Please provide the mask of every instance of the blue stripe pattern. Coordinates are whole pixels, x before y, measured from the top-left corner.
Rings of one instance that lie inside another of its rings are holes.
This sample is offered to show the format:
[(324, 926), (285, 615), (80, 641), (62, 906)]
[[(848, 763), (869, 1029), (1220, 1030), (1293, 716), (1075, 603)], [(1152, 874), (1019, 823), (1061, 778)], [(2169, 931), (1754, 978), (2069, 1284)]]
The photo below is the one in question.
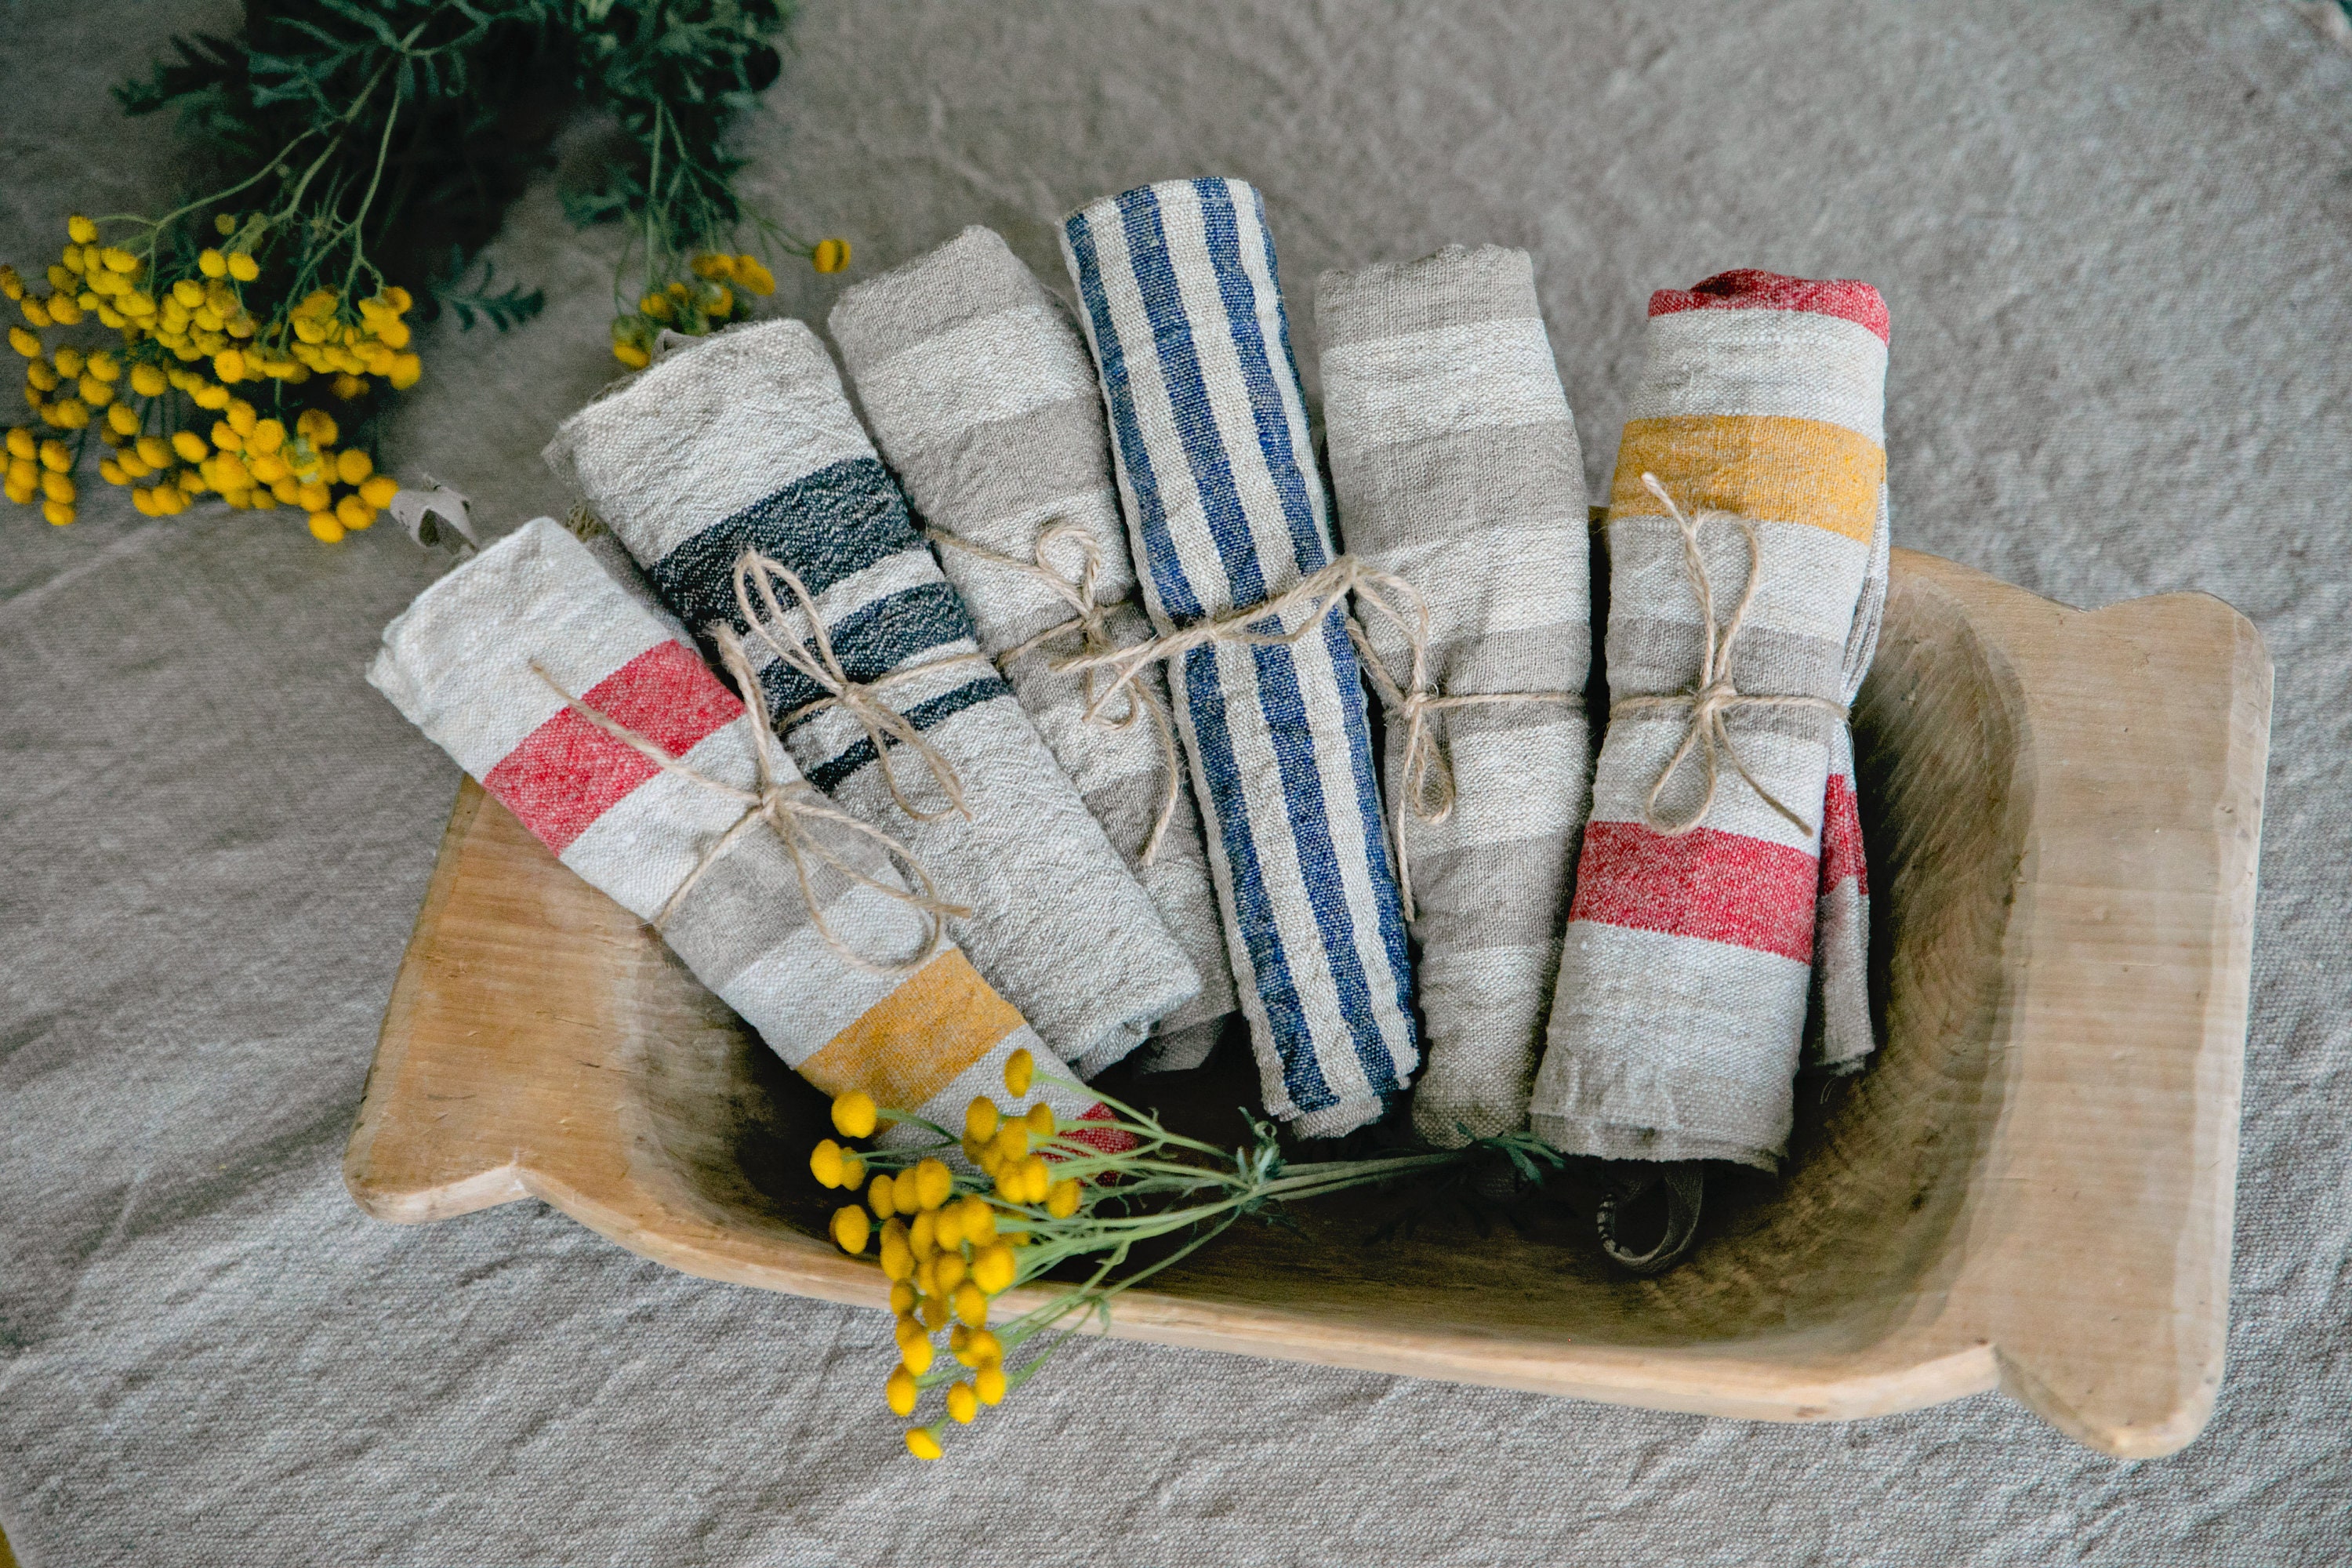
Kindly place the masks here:
[[(1162, 631), (1265, 600), (1329, 563), (1330, 545), (1321, 480), (1306, 448), (1303, 406), (1259, 195), (1241, 182), (1210, 179), (1149, 186), (1094, 205), (1066, 220), (1064, 240), (1108, 406), (1118, 470), (1151, 610)], [(1231, 944), (1255, 977), (1254, 1025), (1271, 1109), (1313, 1131), (1338, 1131), (1371, 1117), (1408, 1082), (1418, 1059), (1405, 936), (1387, 849), (1359, 668), (1344, 626), (1336, 615), (1297, 647), (1197, 648), (1183, 658), (1180, 722), (1216, 828)]]
[[(680, 543), (649, 568), (647, 575), (681, 617), (706, 634), (719, 625), (748, 634), (733, 593), (733, 565), (747, 547), (793, 569), (813, 596), (908, 552), (919, 553), (930, 579), (870, 599), (825, 624), (834, 653), (851, 681), (868, 682), (938, 649), (963, 652), (976, 647), (976, 632), (966, 604), (939, 572), (929, 546), (917, 532), (898, 487), (877, 459), (862, 458), (838, 462), (806, 475)], [(999, 675), (983, 673), (943, 693), (899, 709), (919, 731), (925, 731), (981, 702), (1013, 694)], [(774, 721), (825, 695), (823, 687), (778, 660), (758, 672)], [(871, 741), (859, 737), (829, 759), (803, 764), (803, 773), (828, 792), (877, 758)], [(789, 734), (815, 719), (811, 715), (785, 728)]]

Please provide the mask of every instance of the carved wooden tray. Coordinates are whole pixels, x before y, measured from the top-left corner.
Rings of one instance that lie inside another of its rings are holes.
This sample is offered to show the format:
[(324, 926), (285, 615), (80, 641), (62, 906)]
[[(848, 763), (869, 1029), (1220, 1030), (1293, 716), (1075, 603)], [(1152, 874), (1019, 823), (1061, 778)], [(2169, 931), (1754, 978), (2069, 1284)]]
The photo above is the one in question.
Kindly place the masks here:
[[(1715, 1187), (1696, 1258), (1654, 1281), (1617, 1275), (1590, 1244), (1587, 1205), (1565, 1201), (1483, 1236), (1443, 1212), (1395, 1239), (1367, 1240), (1398, 1198), (1350, 1194), (1298, 1211), (1307, 1236), (1242, 1226), (1118, 1306), (1117, 1335), (1690, 1412), (1801, 1421), (1898, 1412), (1999, 1387), (2093, 1448), (2135, 1458), (2175, 1451), (2202, 1429), (2222, 1370), (2243, 1042), (2272, 673), (2259, 634), (2218, 599), (2175, 594), (2082, 613), (1934, 557), (1897, 551), (1881, 648), (1856, 712), (1886, 1047), (1869, 1072), (1806, 1102), (1787, 1176)], [(420, 1223), (534, 1195), (629, 1248), (697, 1276), (879, 1308), (882, 1276), (822, 1239), (832, 1201), (805, 1167), (824, 1104), (681, 969), (648, 931), (570, 874), (470, 782), (461, 790), (391, 1003), (345, 1163), (351, 1192), (372, 1215)], [(1223, 1135), (1255, 1092), (1245, 1052), (1228, 1045), (1219, 1067), (1136, 1089), (1179, 1123)]]

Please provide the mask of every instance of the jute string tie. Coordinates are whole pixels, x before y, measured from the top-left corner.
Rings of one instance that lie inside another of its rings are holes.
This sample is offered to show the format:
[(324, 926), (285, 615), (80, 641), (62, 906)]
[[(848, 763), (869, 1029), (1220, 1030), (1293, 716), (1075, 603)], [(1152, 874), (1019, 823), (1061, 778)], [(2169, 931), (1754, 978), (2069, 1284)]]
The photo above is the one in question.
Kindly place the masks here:
[[(1680, 837), (1700, 826), (1717, 796), (1721, 763), (1727, 763), (1764, 803), (1811, 838), (1817, 830), (1760, 784), (1745, 764), (1725, 722), (1732, 713), (1749, 708), (1812, 709), (1846, 720), (1848, 708), (1832, 700), (1805, 694), (1755, 694), (1738, 691), (1730, 678), (1734, 647), (1765, 574), (1759, 537), (1751, 521), (1737, 513), (1704, 511), (1686, 515), (1654, 475), (1644, 471), (1641, 481), (1675, 521), (1680, 534), (1685, 571), (1701, 612), (1703, 644), (1699, 672), (1692, 687), (1681, 692), (1629, 697), (1612, 704), (1610, 718), (1637, 712), (1687, 710), (1688, 719), (1682, 739), (1649, 790), (1643, 805), (1645, 824), (1664, 837)], [(1749, 559), (1746, 583), (1728, 620), (1717, 627), (1715, 590), (1699, 544), (1699, 525), (1708, 518), (1727, 519), (1740, 529)], [(1684, 763), (1696, 752), (1701, 758), (1705, 778), (1704, 796), (1691, 816), (1676, 823), (1660, 812), (1659, 798)]]
[[(912, 973), (949, 944), (945, 921), (970, 916), (971, 910), (944, 899), (928, 868), (900, 842), (833, 805), (803, 778), (786, 776), (777, 759), (778, 740), (768, 718), (761, 689), (734, 633), (722, 629), (717, 636), (722, 661), (736, 685), (751, 726), (757, 784), (748, 790), (704, 773), (567, 690), (535, 660), (530, 668), (572, 712), (601, 731), (635, 752), (661, 771), (742, 805), (742, 814), (701, 853), (693, 868), (653, 917), (652, 925), (662, 931), (705, 874), (749, 834), (763, 826), (772, 831), (791, 863), (813, 927), (830, 951), (856, 968), (887, 977)], [(827, 865), (851, 881), (919, 910), (927, 924), (926, 940), (914, 956), (895, 963), (870, 959), (844, 942), (826, 919), (814, 885), (813, 864)], [(816, 830), (821, 823), (855, 832), (876, 843), (910, 876), (914, 889), (874, 877), (830, 847)]]
[[(1410, 652), (1407, 679), (1401, 684), (1391, 676), (1354, 616), (1345, 617), (1349, 636), (1383, 702), (1406, 727), (1391, 833), (1402, 913), (1409, 920), (1415, 918), (1404, 814), (1433, 826), (1450, 818), (1458, 795), (1451, 762), (1438, 742), (1428, 716), (1453, 708), (1524, 703), (1580, 703), (1581, 693), (1549, 691), (1440, 695), (1432, 689), (1428, 677), (1429, 615), (1425, 602), (1410, 581), (1343, 554), (1287, 589), (1254, 605), (1210, 617), (1135, 647), (1067, 658), (1062, 668), (1078, 669), (1108, 668), (1113, 677), (1089, 707), (1091, 710), (1133, 682), (1148, 664), (1176, 659), (1196, 648), (1214, 645), (1295, 647), (1351, 595), (1396, 628)], [(1287, 631), (1279, 629), (1294, 612), (1304, 612), (1298, 626)]]
[[(1082, 681), (1086, 723), (1114, 731), (1126, 731), (1145, 716), (1150, 719), (1161, 754), (1162, 769), (1160, 807), (1140, 855), (1141, 864), (1151, 865), (1179, 804), (1181, 763), (1169, 710), (1152, 688), (1131, 679), (1125, 685), (1126, 710), (1114, 720), (1098, 700), (1098, 667), (1079, 661), (1118, 650), (1106, 621), (1107, 605), (1097, 601), (1103, 556), (1098, 542), (1080, 524), (1065, 519), (1041, 530), (1035, 543), (1034, 562), (1002, 553), (936, 527), (926, 531), (930, 540), (946, 549), (1033, 578), (1072, 609), (1071, 618), (1043, 630), (994, 656), (998, 668), (1008, 671), (1019, 659), (1054, 641), (1075, 635), (1079, 640), (1077, 654), (1048, 662), (1055, 673), (1076, 673)], [(1075, 576), (1055, 569), (1047, 561), (1047, 546), (1066, 541), (1076, 547), (1080, 563)]]
[[(748, 549), (737, 561), (733, 573), (734, 592), (742, 621), (776, 658), (828, 693), (787, 712), (777, 723), (781, 729), (827, 708), (837, 707), (856, 720), (872, 745), (883, 778), (895, 802), (911, 819), (929, 823), (955, 814), (971, 819), (959, 775), (948, 758), (924, 736), (917, 725), (877, 695), (889, 689), (962, 664), (989, 661), (978, 651), (901, 667), (865, 682), (851, 679), (835, 651), (828, 630), (803, 578), (783, 563)], [(894, 742), (913, 752), (931, 775), (947, 804), (934, 811), (919, 808), (903, 787), (890, 752)], [(776, 592), (780, 584), (791, 595), (814, 631), (806, 644), (792, 632), (787, 609)]]

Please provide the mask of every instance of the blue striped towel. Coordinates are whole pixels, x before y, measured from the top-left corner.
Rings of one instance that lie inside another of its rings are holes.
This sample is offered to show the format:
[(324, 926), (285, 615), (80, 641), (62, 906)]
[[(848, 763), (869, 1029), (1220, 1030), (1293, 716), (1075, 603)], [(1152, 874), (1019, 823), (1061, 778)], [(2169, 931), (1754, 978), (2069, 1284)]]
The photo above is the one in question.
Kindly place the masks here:
[[(1293, 647), (1220, 644), (1186, 652), (1175, 680), (1177, 721), (1207, 816), (1213, 871), (1269, 1110), (1308, 1137), (1336, 1135), (1372, 1120), (1409, 1084), (1419, 1059), (1405, 933), (1387, 845), (1358, 661), (1337, 614)], [(1167, 182), (1095, 203), (1066, 219), (1062, 239), (1110, 413), (1120, 492), (1151, 618), (1163, 634), (1278, 595), (1329, 563), (1333, 550), (1326, 494), (1314, 458), (1261, 197), (1238, 180)], [(1259, 630), (1296, 630), (1269, 617)]]

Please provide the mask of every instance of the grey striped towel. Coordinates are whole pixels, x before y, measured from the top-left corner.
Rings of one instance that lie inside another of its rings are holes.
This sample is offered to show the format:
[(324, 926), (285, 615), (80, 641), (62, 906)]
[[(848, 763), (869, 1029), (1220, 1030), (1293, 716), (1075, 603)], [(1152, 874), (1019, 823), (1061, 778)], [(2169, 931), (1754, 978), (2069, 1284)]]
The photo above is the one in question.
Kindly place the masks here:
[[(1200, 995), (1162, 1020), (1139, 1065), (1158, 1068), (1198, 1066), (1237, 1003), (1191, 784), (1163, 742), (1167, 680), (1157, 666), (1139, 677), (1150, 711), (1115, 699), (1097, 723), (1086, 721), (1088, 683), (1051, 665), (1086, 645), (1066, 632), (1009, 661), (1003, 656), (1075, 618), (1090, 542), (1103, 633), (1114, 646), (1134, 646), (1151, 635), (1140, 606), (1115, 484), (1101, 399), (1083, 342), (1060, 306), (993, 231), (975, 226), (929, 255), (845, 292), (829, 321), (878, 445), (920, 520), (941, 534), (940, 565), (971, 610), (982, 648), (998, 658), (1017, 697), (1203, 978)], [(1062, 531), (1043, 548), (1043, 565), (1066, 582), (1061, 592), (1005, 561), (1039, 563), (1041, 533)], [(1157, 845), (1150, 845), (1171, 783), (1177, 795)]]
[[(978, 653), (968, 612), (910, 522), (903, 501), (850, 409), (829, 354), (805, 325), (786, 320), (735, 329), (672, 353), (568, 421), (546, 453), (646, 569), (664, 600), (691, 626), (746, 629), (736, 603), (734, 564), (752, 549), (796, 573), (814, 600), (847, 681), (864, 684), (910, 670), (877, 695), (940, 753), (960, 783), (971, 820), (950, 810), (940, 783), (894, 738), (880, 748), (845, 703), (793, 716), (828, 695), (817, 682), (748, 638), (772, 712), (803, 773), (851, 812), (898, 837), (974, 915), (953, 929), (976, 966), (1028, 1019), (1055, 1053), (1089, 1076), (1129, 1054), (1156, 1021), (1196, 994), (1199, 977), (1004, 684)], [(811, 658), (815, 635), (803, 610), (786, 599), (782, 626)], [(927, 816), (923, 821), (898, 805), (893, 778)]]
[[(1377, 1118), (1419, 1065), (1406, 938), (1387, 847), (1360, 668), (1342, 618), (1335, 612), (1287, 646), (1220, 642), (1190, 649), (1172, 676), (1177, 716), (1204, 817), (1229, 950), (1251, 1026), (1267, 1109), (1307, 1135), (1335, 1135)], [(1066, 218), (1062, 238), (1109, 413), (1122, 499), (1150, 616), (1162, 634), (1263, 603), (1327, 567), (1333, 554), (1325, 489), (1316, 466), (1260, 196), (1241, 181), (1204, 179), (1161, 184), (1095, 203)], [(1254, 623), (1270, 633), (1299, 630), (1305, 610)]]
[[(1344, 547), (1415, 585), (1431, 618), (1424, 687), (1442, 698), (1486, 693), (1552, 694), (1549, 700), (1459, 706), (1428, 714), (1426, 737), (1450, 766), (1454, 798), (1414, 808), (1411, 726), (1389, 714), (1386, 786), (1410, 889), (1428, 1064), (1413, 1097), (1416, 1130), (1441, 1144), (1522, 1130), (1551, 997), (1592, 762), (1583, 696), (1591, 660), (1590, 531), (1577, 435), (1537, 302), (1531, 260), (1524, 250), (1451, 247), (1417, 262), (1321, 276), (1317, 306), (1329, 457)], [(1412, 661), (1402, 629), (1381, 615), (1360, 616), (1374, 651), (1402, 689)]]
[[(878, 844), (843, 825), (813, 824), (811, 836), (867, 883), (823, 864), (813, 868), (814, 911), (781, 841), (765, 828), (741, 833), (722, 853), (711, 853), (747, 805), (708, 785), (751, 792), (757, 783), (751, 721), (668, 619), (635, 602), (561, 525), (541, 518), (445, 575), (389, 626), (368, 679), (575, 872), (643, 920), (668, 909), (663, 932), (678, 957), (799, 1072), (828, 1095), (856, 1089), (954, 1129), (975, 1095), (1001, 1096), (1003, 1061), (1017, 1048), (1037, 1056), (1041, 1079), (1064, 1072), (1034, 1033), (950, 945), (904, 974), (867, 968), (920, 958), (929, 932), (923, 914), (885, 890), (906, 886)], [(567, 697), (651, 742), (706, 782), (666, 770), (571, 706)], [(1091, 1098), (1040, 1081), (1035, 1093), (1066, 1120), (1108, 1115)], [(816, 917), (866, 964), (850, 962), (824, 939)], [(771, 752), (780, 785), (796, 779), (790, 758)], [(885, 1134), (884, 1142), (929, 1139), (908, 1126)]]
[[(1609, 514), (1611, 589), (1606, 652), (1612, 713), (1598, 762), (1555, 1003), (1531, 1108), (1534, 1130), (1565, 1152), (1643, 1161), (1723, 1160), (1776, 1170), (1790, 1130), (1813, 964), (1832, 750), (1845, 725), (1829, 710), (1850, 687), (1849, 655), (1882, 524), (1885, 467), (1882, 415), (1889, 321), (1882, 298), (1867, 285), (1737, 271), (1652, 297), (1646, 367), (1621, 441)], [(1731, 743), (1765, 797), (1726, 761), (1709, 806), (1698, 745), (1676, 769), (1676, 749), (1699, 740), (1689, 695), (1727, 677), (1738, 692), (1801, 703), (1738, 708), (1723, 716)], [(1695, 547), (1710, 588), (1717, 634), (1709, 636), (1690, 555)], [(1708, 648), (1727, 669), (1702, 668)], [(1753, 605), (1736, 610), (1752, 579)]]

